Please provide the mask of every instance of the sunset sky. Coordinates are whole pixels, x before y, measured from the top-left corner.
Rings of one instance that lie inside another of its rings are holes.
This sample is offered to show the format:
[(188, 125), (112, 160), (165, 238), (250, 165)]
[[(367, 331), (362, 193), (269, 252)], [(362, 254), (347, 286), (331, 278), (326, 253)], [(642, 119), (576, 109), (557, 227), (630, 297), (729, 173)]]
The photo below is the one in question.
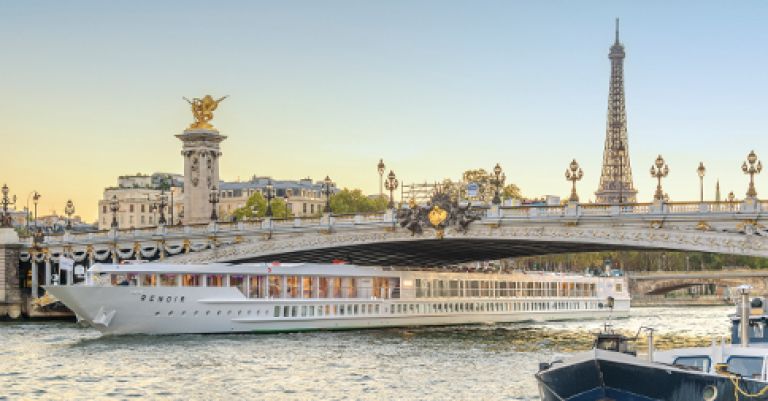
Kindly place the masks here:
[[(143, 1), (122, 2), (48, 1), (0, 3), (0, 147), (0, 184), (8, 183), (22, 210), (32, 190), (41, 192), (40, 214), (61, 213), (68, 197), (74, 200), (78, 213), (91, 222), (103, 190), (123, 174), (182, 171), (181, 142), (175, 138), (193, 120), (183, 97), (230, 96), (219, 107), (212, 122), (228, 139), (222, 144), (221, 175), (224, 180), (246, 179), (254, 174), (286, 179), (331, 177), (342, 187), (360, 188), (369, 193), (378, 192), (377, 163), (380, 157), (406, 183), (458, 178), (468, 168), (492, 168), (497, 161), (526, 196), (567, 195), (570, 189), (563, 172), (573, 157), (581, 163), (586, 176), (578, 185), (582, 201), (595, 197), (604, 141), (610, 64), (607, 55), (614, 36), (614, 18), (621, 17), (621, 40), (626, 48), (625, 70), (630, 154), (639, 200), (650, 201), (656, 184), (647, 170), (659, 152), (667, 159), (671, 172), (664, 185), (673, 200), (698, 200), (699, 184), (696, 169), (700, 160), (707, 166), (705, 197), (714, 198), (715, 179), (720, 178), (724, 196), (731, 190), (743, 198), (748, 180), (739, 168), (751, 148), (768, 159), (768, 2), (568, 1), (310, 1), (281, 2)], [(768, 176), (757, 177), (757, 194), (768, 197)]]

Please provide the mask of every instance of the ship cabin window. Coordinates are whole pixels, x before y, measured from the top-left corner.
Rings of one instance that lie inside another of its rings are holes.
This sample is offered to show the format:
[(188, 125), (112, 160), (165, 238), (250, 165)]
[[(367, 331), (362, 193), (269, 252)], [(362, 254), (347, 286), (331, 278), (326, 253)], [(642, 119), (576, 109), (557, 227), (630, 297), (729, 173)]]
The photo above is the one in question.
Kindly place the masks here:
[(280, 306), (274, 306), (274, 317), (279, 317), (280, 315)]
[(249, 286), (249, 291), (248, 298), (265, 298), (266, 296), (265, 292), (266, 280), (266, 276), (249, 276), (250, 285)]
[(110, 279), (111, 285), (116, 286), (127, 286), (131, 285), (136, 286), (136, 273), (123, 273), (121, 274), (111, 274)]
[(273, 276), (275, 275), (267, 277), (269, 278), (269, 297), (276, 298), (281, 297), (281, 276)]
[(230, 287), (236, 287), (241, 293), (245, 295), (246, 293), (246, 279), (245, 275), (236, 275), (234, 274), (229, 276), (229, 283)]
[(299, 290), (299, 276), (286, 276), (286, 298), (295, 298), (300, 297)]
[(312, 281), (311, 277), (302, 277), (302, 292), (303, 298), (311, 298), (312, 292)]
[(321, 298), (329, 298), (329, 282), (328, 278), (323, 277), (319, 277), (321, 278), (318, 278), (318, 284), (319, 288), (318, 297)]
[(159, 274), (160, 279), (159, 280), (160, 286), (171, 287), (177, 286), (178, 282), (177, 277), (180, 277), (176, 274), (164, 273)]
[(156, 282), (156, 274), (151, 274), (143, 273), (139, 276), (141, 277), (141, 285), (145, 287), (151, 287), (155, 286)]
[(728, 367), (728, 371), (743, 376), (741, 377), (750, 378), (761, 379), (763, 368), (763, 357), (741, 356), (731, 356), (727, 361)]
[(224, 286), (224, 276), (226, 275), (220, 274), (209, 274), (207, 275), (206, 276), (206, 286), (209, 287), (220, 287)]
[(201, 285), (202, 279), (201, 281), (201, 276), (196, 274), (183, 274), (182, 277), (182, 285), (188, 287), (197, 287)]
[(342, 298), (342, 279), (338, 277), (335, 277), (331, 279), (332, 289), (333, 298)]

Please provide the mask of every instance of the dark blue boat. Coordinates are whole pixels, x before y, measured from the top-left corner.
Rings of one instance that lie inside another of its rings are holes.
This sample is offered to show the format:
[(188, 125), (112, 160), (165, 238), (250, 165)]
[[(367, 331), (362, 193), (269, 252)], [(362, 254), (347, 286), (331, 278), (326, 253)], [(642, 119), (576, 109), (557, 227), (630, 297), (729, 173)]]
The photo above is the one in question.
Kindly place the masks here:
[(656, 352), (650, 346), (648, 358), (639, 358), (631, 348), (630, 339), (618, 334), (610, 333), (599, 333), (593, 350), (578, 354), (568, 360), (542, 364), (536, 376), (542, 401), (725, 401), (768, 400), (768, 306), (761, 297), (750, 301), (747, 295), (742, 302), (738, 313), (732, 316), (732, 344), (713, 343), (711, 347), (685, 348)]

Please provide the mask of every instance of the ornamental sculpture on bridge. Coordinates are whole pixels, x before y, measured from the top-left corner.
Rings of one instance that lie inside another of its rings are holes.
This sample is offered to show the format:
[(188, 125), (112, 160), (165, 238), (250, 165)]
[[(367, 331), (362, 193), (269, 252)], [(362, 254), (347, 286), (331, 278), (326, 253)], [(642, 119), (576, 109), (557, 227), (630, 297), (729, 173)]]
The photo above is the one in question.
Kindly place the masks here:
[(210, 95), (206, 95), (202, 99), (198, 98), (194, 98), (191, 100), (184, 98), (190, 105), (195, 122), (189, 125), (189, 129), (215, 129), (209, 122), (213, 117), (213, 113), (217, 108), (219, 103), (229, 96), (225, 96), (215, 100)]
[(399, 210), (397, 217), (400, 226), (409, 230), (412, 235), (421, 234), (423, 231), (423, 226), (429, 224), (436, 230), (436, 237), (442, 240), (446, 228), (454, 225), (457, 232), (467, 233), (466, 232), (470, 223), (480, 219), (480, 213), (471, 209), (470, 205), (463, 206), (459, 205), (457, 199), (451, 199), (449, 194), (438, 189), (425, 207), (418, 206), (414, 200), (409, 201), (409, 209), (405, 210)]

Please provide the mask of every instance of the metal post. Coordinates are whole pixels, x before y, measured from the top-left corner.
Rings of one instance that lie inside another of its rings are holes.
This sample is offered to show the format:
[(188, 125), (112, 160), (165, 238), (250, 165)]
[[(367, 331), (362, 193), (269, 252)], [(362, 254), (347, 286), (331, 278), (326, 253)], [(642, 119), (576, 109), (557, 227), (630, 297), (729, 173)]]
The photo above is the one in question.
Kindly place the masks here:
[(749, 345), (750, 329), (749, 331), (750, 311), (751, 305), (749, 296), (751, 287), (743, 285), (738, 287), (741, 298), (741, 312), (740, 331), (741, 347), (748, 347)]

